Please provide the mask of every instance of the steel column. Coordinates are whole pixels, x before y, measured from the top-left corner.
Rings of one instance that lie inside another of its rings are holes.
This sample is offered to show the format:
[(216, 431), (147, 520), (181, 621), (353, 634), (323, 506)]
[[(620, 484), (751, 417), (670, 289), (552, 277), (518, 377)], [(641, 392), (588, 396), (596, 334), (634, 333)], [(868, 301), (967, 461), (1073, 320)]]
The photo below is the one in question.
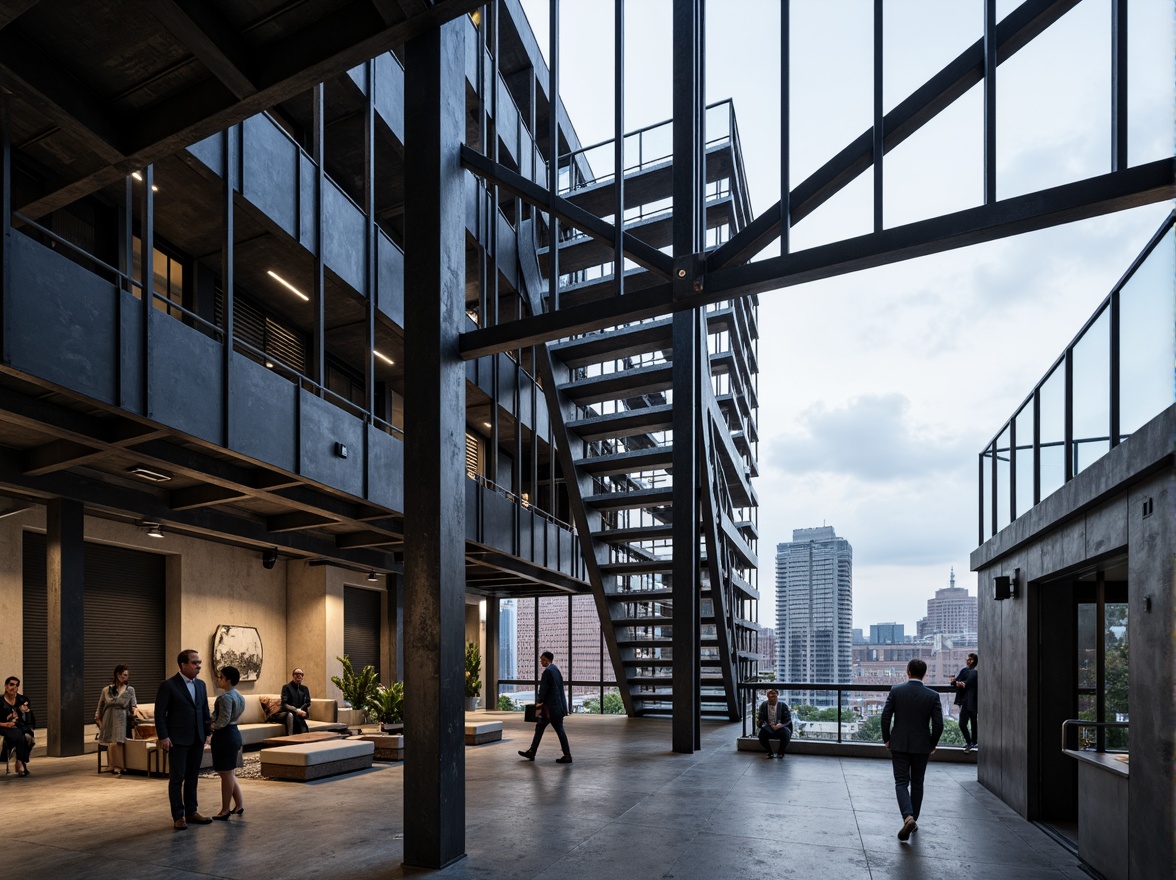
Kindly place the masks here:
[(485, 640), (484, 671), (483, 669), (484, 684), (482, 689), (484, 710), (497, 710), (500, 667), (500, 600), (497, 596), (487, 598)]
[(405, 399), (405, 743), (413, 759), (404, 766), (404, 858), (406, 865), (440, 868), (465, 856), (464, 679), (465, 571), (464, 548), (465, 522), (465, 365), (457, 356), (457, 335), (464, 322), (465, 262), (463, 177), (457, 153), (465, 133), (465, 22), (457, 20), (406, 43), (405, 120), (405, 286), (414, 295), (405, 298), (406, 387), (412, 389)]
[(780, 111), (780, 254), (790, 253), (791, 204), (790, 161), (790, 0), (782, 0), (781, 4)]
[(1112, 142), (1111, 146), (1112, 170), (1117, 171), (1125, 169), (1128, 165), (1128, 0), (1111, 0), (1112, 21), (1111, 26), (1111, 81), (1112, 101), (1111, 116)]
[(983, 125), (984, 147), (984, 205), (991, 205), (997, 200), (996, 182), (996, 76), (998, 40), (996, 21), (995, 0), (984, 0), (983, 75)]
[(883, 85), (884, 67), (883, 0), (874, 0), (873, 21), (873, 127), (872, 136), (873, 190), (873, 226), (875, 233), (883, 230), (883, 213), (884, 179), (883, 175), (884, 141)]
[(235, 228), (234, 195), (237, 183), (237, 149), (239, 128), (233, 127), (222, 133), (223, 164), (222, 197), (222, 226), (221, 283), (223, 308), (222, 371), (222, 402), (223, 444), (227, 448), (232, 446), (231, 419), (231, 397), (234, 387), (233, 374), (235, 327), (235, 282), (234, 278), (235, 248)]
[[(672, 570), (673, 617), (673, 666), (672, 747), (675, 752), (691, 753), (700, 747), (699, 716), (699, 538), (698, 441), (697, 420), (702, 339), (700, 335), (698, 309), (675, 312), (673, 320), (673, 530), (674, 560)], [(703, 250), (702, 226), (704, 106), (702, 32), (703, 0), (684, 0), (673, 5), (673, 216), (674, 296), (689, 296), (699, 275), (699, 260)]]
[(313, 317), (311, 345), (311, 380), (318, 387), (325, 387), (325, 297), (324, 216), (323, 212), (325, 181), (324, 159), (325, 155), (324, 86), (321, 82), (312, 90), (312, 147), (315, 166), (315, 201), (314, 220), (315, 226), (314, 271), (311, 302)]
[(624, 194), (625, 190), (624, 133), (624, 83), (625, 71), (624, 60), (625, 30), (624, 26), (625, 8), (624, 0), (615, 0), (614, 11), (614, 241), (614, 277), (616, 284), (616, 296), (624, 295)]
[(84, 691), (84, 512), (82, 502), (58, 498), (46, 504), (47, 554), (46, 558), (48, 621), (47, 707), (34, 707), (34, 712), (44, 710), (48, 734), (47, 751), (50, 756), (59, 757), (84, 754), (84, 725), (87, 697)]

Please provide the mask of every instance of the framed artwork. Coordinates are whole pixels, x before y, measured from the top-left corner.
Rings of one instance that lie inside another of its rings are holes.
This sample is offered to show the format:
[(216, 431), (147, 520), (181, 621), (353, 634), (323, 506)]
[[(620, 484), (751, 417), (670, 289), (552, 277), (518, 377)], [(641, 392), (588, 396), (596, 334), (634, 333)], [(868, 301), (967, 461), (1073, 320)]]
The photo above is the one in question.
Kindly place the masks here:
[(256, 681), (260, 675), (263, 659), (263, 648), (259, 633), (254, 626), (219, 625), (214, 634), (212, 659), (215, 671), (227, 666), (233, 666), (239, 671), (241, 681)]

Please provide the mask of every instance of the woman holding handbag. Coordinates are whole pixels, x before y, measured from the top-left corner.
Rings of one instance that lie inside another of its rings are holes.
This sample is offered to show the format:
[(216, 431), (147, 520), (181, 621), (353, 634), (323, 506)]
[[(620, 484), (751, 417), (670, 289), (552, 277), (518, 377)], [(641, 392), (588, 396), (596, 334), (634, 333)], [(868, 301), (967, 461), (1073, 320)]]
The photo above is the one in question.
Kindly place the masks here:
[(133, 730), (134, 713), (137, 703), (134, 689), (129, 685), (130, 671), (126, 665), (120, 664), (114, 668), (111, 683), (102, 689), (94, 720), (99, 727), (97, 738), (99, 742), (107, 747), (110, 772), (116, 777), (126, 770), (124, 743)]
[(0, 753), (6, 755), (11, 749), (15, 754), (17, 775), (21, 777), (29, 776), (28, 763), (34, 741), (33, 731), (35, 726), (35, 720), (26, 697), (19, 693), (20, 679), (10, 675), (5, 681), (3, 693), (0, 697), (0, 734), (3, 744), (0, 748)]

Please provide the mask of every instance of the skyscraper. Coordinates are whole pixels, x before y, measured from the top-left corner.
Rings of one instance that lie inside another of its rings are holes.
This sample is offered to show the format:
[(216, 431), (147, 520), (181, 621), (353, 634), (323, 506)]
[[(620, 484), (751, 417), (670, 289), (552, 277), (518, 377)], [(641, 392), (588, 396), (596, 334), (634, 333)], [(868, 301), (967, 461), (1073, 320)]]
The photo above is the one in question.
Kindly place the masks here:
[(937, 590), (934, 598), (927, 600), (927, 615), (917, 623), (917, 633), (920, 638), (938, 634), (954, 636), (970, 636), (974, 642), (978, 629), (977, 596), (970, 596), (966, 588), (956, 588), (955, 583), (954, 569), (952, 569), (948, 588)]
[[(516, 655), (517, 633), (517, 615), (516, 600), (511, 598), (501, 600), (499, 607), (499, 679), (513, 679), (517, 677), (517, 659)], [(507, 686), (506, 690), (513, 690), (514, 686)]]
[[(781, 681), (824, 683), (850, 683), (852, 675), (852, 548), (846, 539), (837, 537), (833, 527), (793, 530), (793, 541), (778, 543), (776, 563), (777, 621), (777, 675)], [(836, 704), (835, 695), (792, 691), (790, 701), (826, 705)]]

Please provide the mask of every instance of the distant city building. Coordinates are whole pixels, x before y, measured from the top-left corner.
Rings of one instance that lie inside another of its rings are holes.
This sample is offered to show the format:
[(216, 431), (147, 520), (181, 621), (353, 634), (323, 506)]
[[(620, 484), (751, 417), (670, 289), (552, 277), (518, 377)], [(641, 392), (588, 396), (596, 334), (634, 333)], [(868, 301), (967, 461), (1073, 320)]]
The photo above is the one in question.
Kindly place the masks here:
[[(923, 682), (933, 686), (948, 686), (951, 677), (964, 667), (967, 654), (976, 650), (975, 639), (957, 641), (937, 634), (918, 643), (892, 644), (855, 646), (853, 650), (853, 683), (861, 685), (877, 685), (890, 687), (906, 681), (906, 666), (910, 659), (919, 658), (926, 661), (928, 668)], [(866, 716), (880, 712), (887, 696), (885, 691), (872, 692), (854, 692), (852, 702), (861, 715)], [(957, 713), (952, 694), (944, 694), (942, 702), (945, 717), (955, 717)]]
[(499, 679), (516, 679), (517, 665), (516, 649), (517, 641), (517, 611), (515, 599), (502, 599), (499, 604)]
[(761, 627), (758, 636), (758, 654), (760, 659), (759, 666), (760, 672), (775, 675), (777, 647), (776, 630), (770, 627)]
[(867, 643), (861, 628), (854, 628), (852, 631), (852, 642), (854, 646), (862, 645)]
[(869, 644), (876, 645), (887, 644), (885, 645), (901, 644), (905, 643), (905, 625), (893, 622), (870, 624), (870, 633)]
[[(778, 543), (776, 562), (777, 620), (777, 675), (781, 681), (837, 684), (852, 682), (852, 547), (846, 539), (837, 537), (833, 527), (794, 529), (792, 542)], [(830, 693), (791, 691), (790, 701), (822, 705), (835, 705), (837, 695)]]
[(967, 588), (956, 588), (953, 567), (950, 577), (950, 587), (936, 590), (935, 597), (927, 601), (927, 615), (917, 623), (917, 635), (922, 638), (939, 634), (952, 636), (975, 635), (978, 630), (977, 598), (968, 594)]
[[(537, 659), (541, 652), (551, 650), (566, 681), (612, 681), (614, 677), (610, 661), (606, 659), (602, 647), (601, 626), (590, 596), (573, 598), (570, 620), (567, 603), (558, 599), (516, 599), (517, 629), (517, 678), (538, 677), (541, 672)], [(573, 687), (573, 698), (583, 694), (599, 694), (599, 688)], [(536, 629), (536, 608), (539, 615)]]

